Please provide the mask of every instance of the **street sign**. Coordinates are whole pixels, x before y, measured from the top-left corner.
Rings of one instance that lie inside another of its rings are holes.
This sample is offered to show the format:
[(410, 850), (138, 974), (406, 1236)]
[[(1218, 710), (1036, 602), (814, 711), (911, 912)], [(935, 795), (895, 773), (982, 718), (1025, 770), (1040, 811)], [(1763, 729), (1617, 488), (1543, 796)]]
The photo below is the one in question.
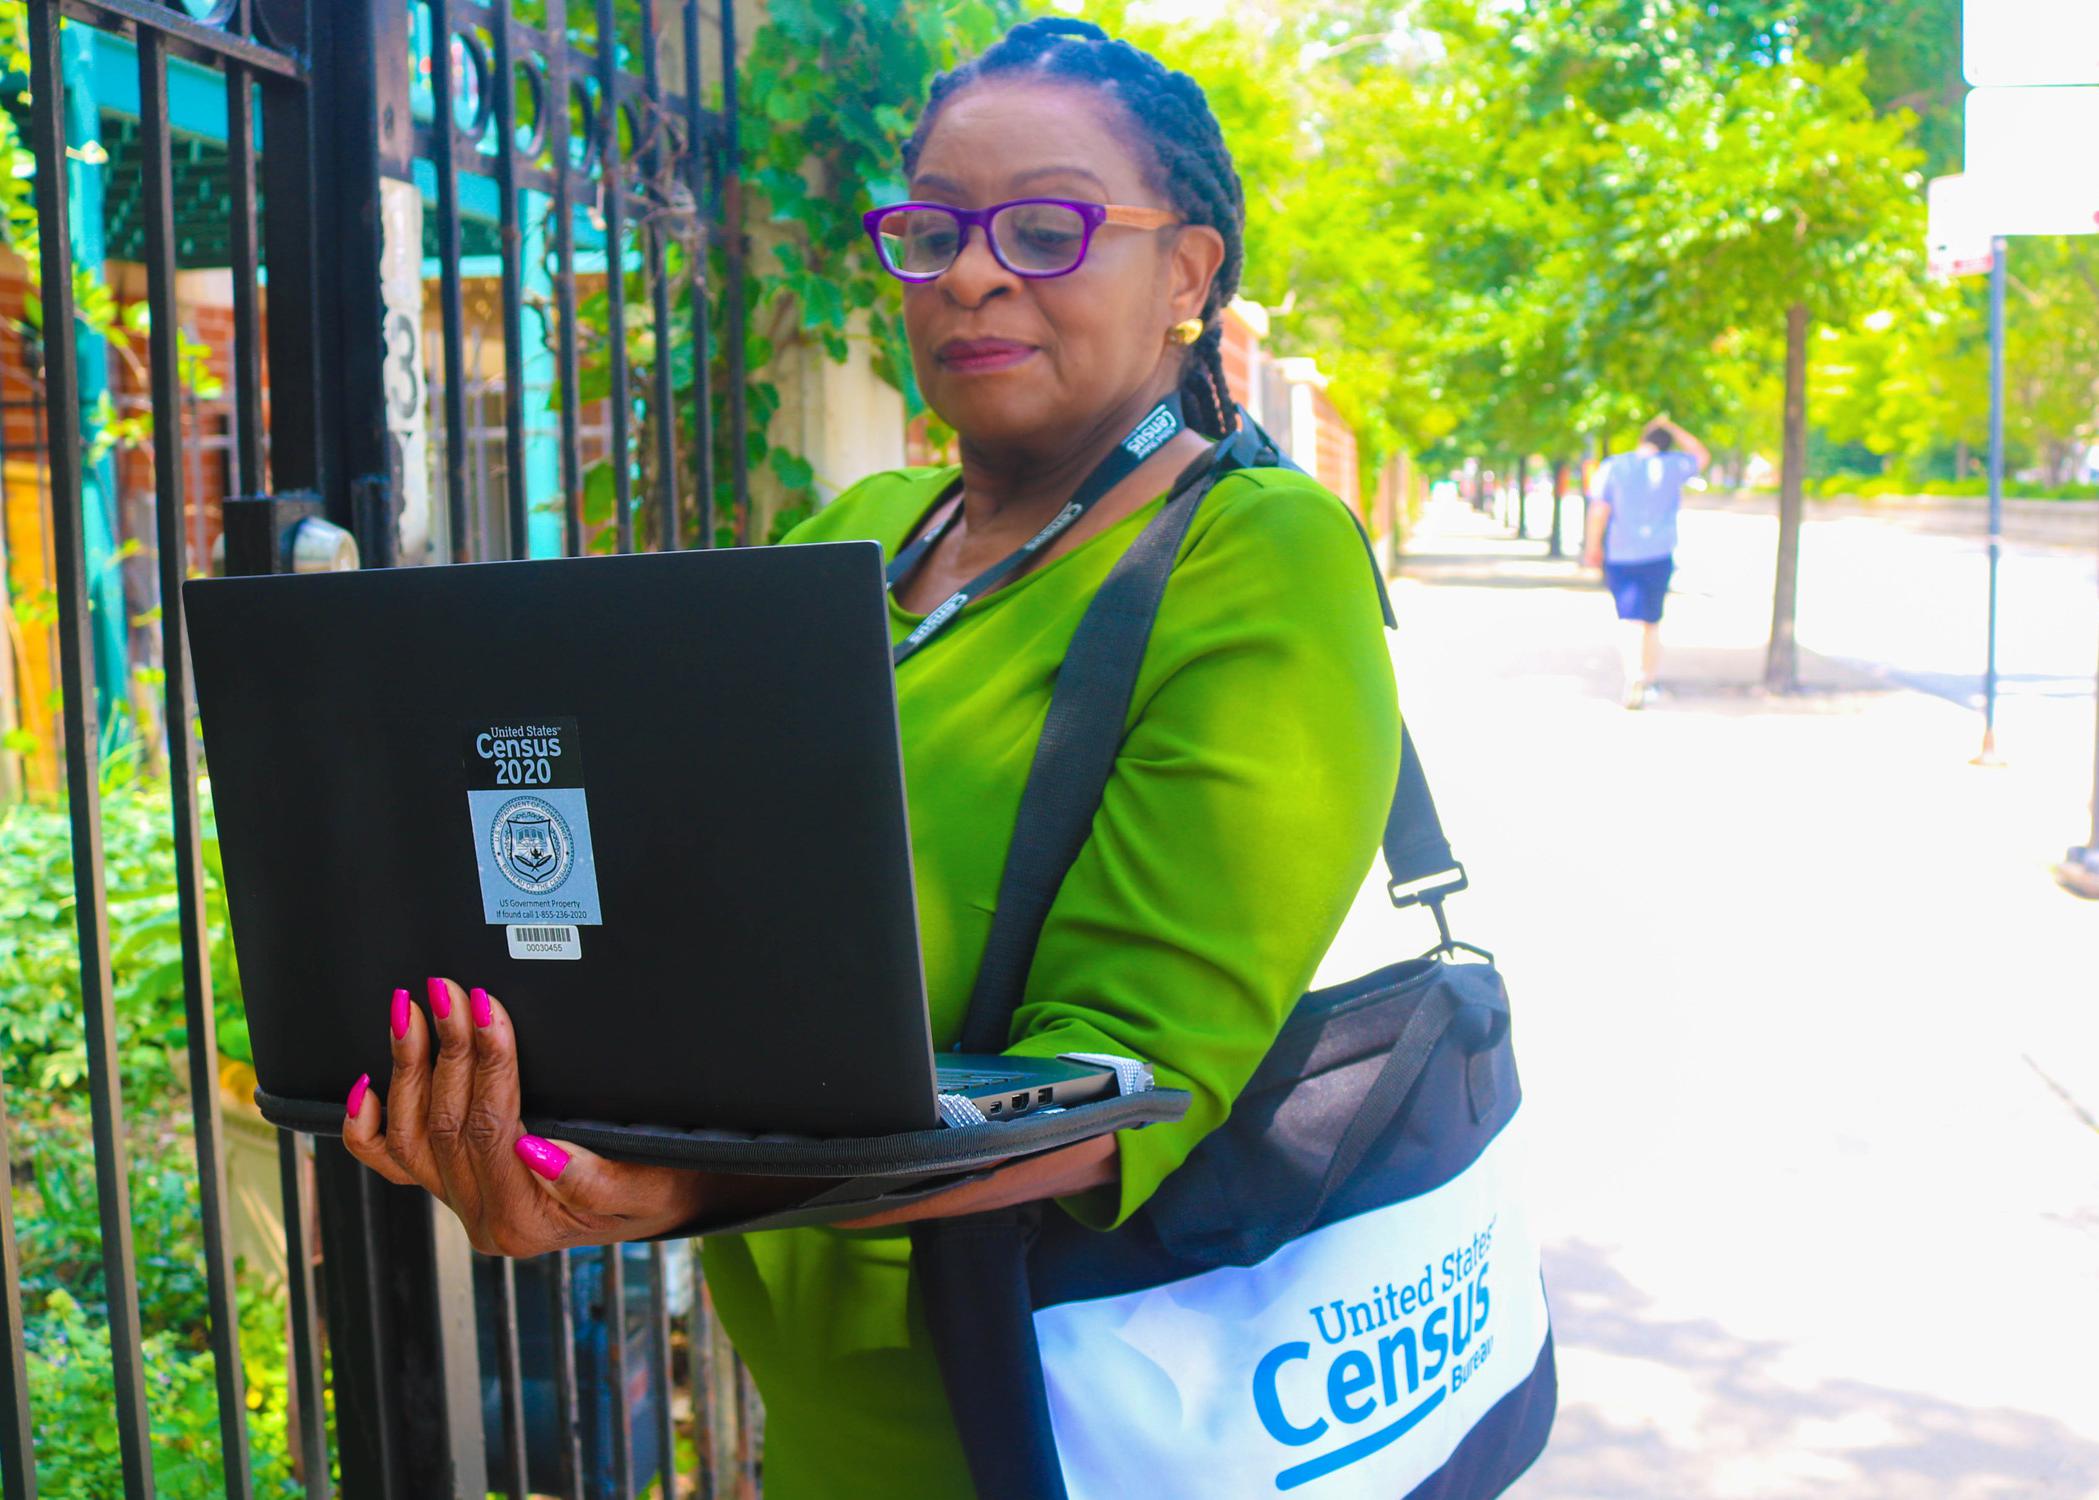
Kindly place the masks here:
[(1967, 81), (1977, 87), (2099, 84), (2099, 5), (2090, 0), (1965, 0), (1963, 11), (1963, 71)]
[(1971, 190), (1992, 233), (2000, 235), (2059, 235), (2099, 233), (2099, 123), (2099, 85), (2072, 87), (1977, 87), (1966, 96), (1964, 177), (1979, 185)]
[(1979, 180), (1959, 173), (1932, 179), (1927, 185), (1928, 224), (1927, 233), (1927, 270), (1932, 277), (1946, 279), (1989, 273), (1993, 266), (1993, 234), (1984, 186)]

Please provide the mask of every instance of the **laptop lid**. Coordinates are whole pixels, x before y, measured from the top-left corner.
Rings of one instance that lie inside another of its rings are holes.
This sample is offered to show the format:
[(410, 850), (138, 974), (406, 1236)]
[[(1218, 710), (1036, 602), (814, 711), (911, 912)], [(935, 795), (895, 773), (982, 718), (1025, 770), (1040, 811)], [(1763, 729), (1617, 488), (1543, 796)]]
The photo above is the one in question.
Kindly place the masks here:
[(258, 1079), (265, 1093), (334, 1108), (360, 1071), (387, 1077), (386, 1011), (391, 990), (439, 973), (490, 989), (510, 1010), (519, 1038), (527, 1115), (817, 1134), (865, 1134), (930, 1126), (936, 1117), (879, 546), (842, 544), (194, 581), (184, 586), (207, 763)]

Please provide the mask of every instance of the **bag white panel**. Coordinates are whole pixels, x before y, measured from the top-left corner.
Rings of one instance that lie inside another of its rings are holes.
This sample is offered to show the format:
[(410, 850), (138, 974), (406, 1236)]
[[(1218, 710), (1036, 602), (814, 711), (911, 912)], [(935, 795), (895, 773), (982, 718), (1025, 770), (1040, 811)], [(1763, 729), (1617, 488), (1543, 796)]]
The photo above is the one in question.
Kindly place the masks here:
[(1404, 1496), (1444, 1464), (1474, 1423), (1532, 1372), (1548, 1330), (1537, 1246), (1520, 1208), (1526, 1201), (1519, 1111), (1468, 1170), (1426, 1194), (1324, 1227), (1289, 1244), (1258, 1266), (1223, 1268), (1140, 1292), (1043, 1308), (1034, 1315), (1057, 1444), (1071, 1500), (1234, 1495), (1298, 1490), (1315, 1497)]

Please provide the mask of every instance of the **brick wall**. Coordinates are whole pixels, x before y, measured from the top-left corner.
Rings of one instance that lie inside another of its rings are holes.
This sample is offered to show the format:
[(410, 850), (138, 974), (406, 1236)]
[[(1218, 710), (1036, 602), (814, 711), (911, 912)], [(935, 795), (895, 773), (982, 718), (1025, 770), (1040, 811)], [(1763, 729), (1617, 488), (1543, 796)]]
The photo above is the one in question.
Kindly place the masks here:
[(1223, 316), (1223, 337), (1221, 353), (1229, 387), (1235, 400), (1252, 410), (1258, 405), (1253, 392), (1257, 371), (1258, 334), (1235, 309), (1227, 308)]
[[(54, 636), (25, 603), (42, 597), (51, 585), (48, 464), (41, 381), (29, 368), (20, 329), (29, 285), (28, 268), (19, 257), (0, 251), (0, 433), (5, 442), (6, 592), (13, 609), (18, 722), (36, 734), (42, 745), (26, 766), (30, 787), (48, 792), (56, 782), (50, 756), (58, 736), (47, 705), (55, 668)], [(189, 341), (206, 347), (205, 365), (222, 390), (216, 398), (185, 401), (179, 415), (185, 486), (185, 526), (191, 569), (202, 570), (221, 531), (224, 501), (231, 475), (233, 318), (229, 285), (204, 273), (188, 273), (178, 279), (179, 321)], [(126, 610), (134, 619), (131, 648), (134, 664), (158, 663), (158, 632), (149, 609), (157, 599), (154, 459), (149, 443), (120, 447), (111, 457), (117, 490), (118, 541), (137, 541), (139, 550), (123, 564)], [(151, 410), (146, 339), (131, 334), (128, 350), (111, 349), (108, 391), (121, 417)], [(111, 263), (106, 269), (121, 312), (127, 315), (146, 298), (143, 267)]]
[(1360, 515), (1362, 511), (1356, 435), (1323, 389), (1315, 389), (1313, 399), (1318, 427), (1316, 477)]

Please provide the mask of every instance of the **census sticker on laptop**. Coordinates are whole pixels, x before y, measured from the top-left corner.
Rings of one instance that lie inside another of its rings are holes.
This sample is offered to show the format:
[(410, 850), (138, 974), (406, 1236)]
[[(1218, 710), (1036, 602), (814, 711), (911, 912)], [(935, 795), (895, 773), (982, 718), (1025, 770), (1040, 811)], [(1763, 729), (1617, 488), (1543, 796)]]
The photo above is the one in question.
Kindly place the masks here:
[(602, 924), (578, 722), (574, 718), (522, 716), (514, 719), (473, 722), (466, 727), (463, 757), (474, 848), (485, 921), (506, 927), (513, 958), (571, 959), (581, 956), (576, 927)]

